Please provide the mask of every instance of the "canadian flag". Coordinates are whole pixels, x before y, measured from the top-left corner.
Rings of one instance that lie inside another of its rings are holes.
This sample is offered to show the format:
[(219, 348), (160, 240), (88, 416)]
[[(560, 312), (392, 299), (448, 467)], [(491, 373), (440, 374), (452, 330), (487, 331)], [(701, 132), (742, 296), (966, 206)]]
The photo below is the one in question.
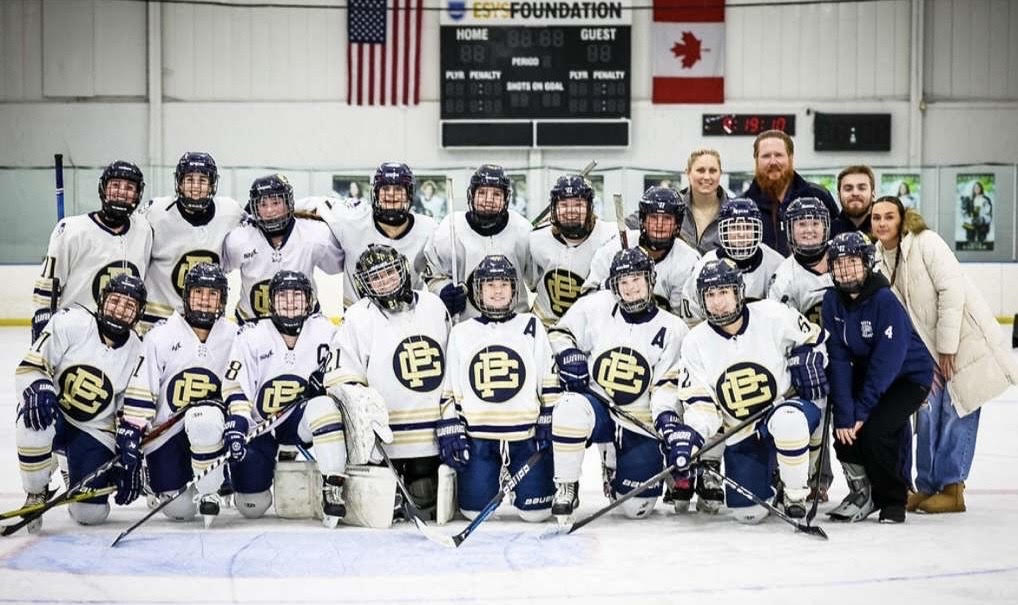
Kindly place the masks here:
[(653, 76), (652, 99), (653, 103), (724, 103), (724, 49), (725, 45), (724, 0), (654, 0), (651, 51), (652, 72)]

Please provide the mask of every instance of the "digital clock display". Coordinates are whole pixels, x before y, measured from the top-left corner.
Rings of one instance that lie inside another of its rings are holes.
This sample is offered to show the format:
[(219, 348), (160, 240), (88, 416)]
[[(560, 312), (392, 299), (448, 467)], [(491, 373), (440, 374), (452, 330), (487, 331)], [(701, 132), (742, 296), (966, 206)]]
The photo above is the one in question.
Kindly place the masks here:
[(791, 136), (795, 136), (795, 114), (702, 114), (702, 136), (755, 136), (767, 130), (780, 130)]

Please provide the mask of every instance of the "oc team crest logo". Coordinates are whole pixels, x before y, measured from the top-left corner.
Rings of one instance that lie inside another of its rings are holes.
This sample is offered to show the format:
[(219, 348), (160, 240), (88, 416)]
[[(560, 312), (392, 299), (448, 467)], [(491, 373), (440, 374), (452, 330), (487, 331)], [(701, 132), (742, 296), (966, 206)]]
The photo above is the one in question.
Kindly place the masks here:
[(584, 280), (577, 275), (565, 269), (557, 268), (546, 273), (544, 277), (544, 284), (549, 296), (551, 309), (556, 316), (561, 317), (575, 302), (579, 297)]
[(751, 415), (762, 407), (771, 404), (777, 395), (777, 387), (775, 378), (767, 368), (752, 362), (742, 362), (731, 365), (719, 378), (716, 385), (716, 391), (718, 399), (728, 414), (737, 419), (743, 419)]
[(293, 402), (302, 397), (308, 381), (296, 375), (284, 374), (269, 381), (261, 388), (258, 395), (256, 407), (263, 418), (277, 413)]
[(617, 405), (627, 405), (634, 402), (647, 390), (651, 377), (651, 369), (645, 358), (637, 351), (628, 347), (615, 347), (602, 353), (594, 362), (594, 379)]
[(140, 278), (140, 272), (136, 266), (132, 263), (124, 260), (120, 260), (108, 264), (98, 270), (93, 278), (92, 287), (92, 293), (94, 301), (99, 305), (102, 292), (111, 279), (117, 275), (126, 273)]
[(412, 391), (426, 393), (438, 389), (441, 385), (444, 374), (444, 356), (441, 348), (435, 340), (425, 335), (419, 335), (406, 338), (396, 346), (392, 360), (392, 368), (395, 376), (403, 386)]
[(526, 367), (518, 353), (510, 348), (498, 345), (485, 347), (475, 354), (469, 365), (469, 381), (472, 389), (479, 398), (487, 402), (502, 403), (511, 399), (520, 391), (526, 380)]
[(182, 255), (171, 273), (172, 284), (174, 289), (178, 295), (183, 296), (186, 274), (195, 266), (202, 263), (220, 264), (220, 260), (219, 255), (214, 252), (206, 250), (193, 250)]
[(193, 367), (180, 371), (167, 383), (166, 392), (166, 398), (173, 412), (176, 412), (195, 402), (210, 399), (217, 400), (221, 399), (221, 382), (217, 375), (206, 368)]
[(114, 396), (114, 388), (109, 378), (101, 370), (89, 365), (79, 364), (71, 366), (64, 370), (59, 379), (60, 393), (60, 405), (71, 418), (80, 422), (86, 422), (97, 417), (112, 403)]

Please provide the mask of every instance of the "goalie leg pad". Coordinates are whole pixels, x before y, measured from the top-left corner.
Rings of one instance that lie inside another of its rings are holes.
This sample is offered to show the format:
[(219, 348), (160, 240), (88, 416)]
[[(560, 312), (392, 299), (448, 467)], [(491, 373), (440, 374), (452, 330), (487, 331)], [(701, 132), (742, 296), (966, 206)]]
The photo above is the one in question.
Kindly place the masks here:
[[(763, 500), (768, 500), (774, 496), (771, 480), (773, 470), (772, 461), (772, 446), (765, 440), (760, 440), (751, 436), (735, 444), (729, 444), (725, 451), (724, 462), (726, 475)], [(726, 484), (726, 504), (731, 510), (746, 508), (754, 505), (754, 502), (736, 491)]]
[(457, 507), (457, 493), (456, 489), (457, 481), (457, 476), (455, 471), (447, 465), (441, 464), (438, 470), (438, 485), (436, 497), (436, 524), (441, 525), (446, 524), (454, 518)]
[(371, 528), (390, 528), (393, 520), (393, 508), (397, 487), (394, 475), (387, 466), (365, 465), (348, 465), (344, 489), (344, 498), (347, 511), (343, 520), (346, 524)]
[(288, 519), (299, 519), (322, 518), (322, 504), (321, 500), (322, 476), (316, 468), (314, 462), (304, 461), (279, 461), (276, 465), (273, 481), (273, 487), (276, 516)]
[(388, 411), (384, 401), (375, 389), (358, 385), (344, 385), (339, 388), (343, 405), (343, 419), (350, 462), (356, 464), (365, 464), (371, 460), (375, 442), (375, 434), (384, 443), (392, 443), (393, 438), (389, 423)]
[(324, 475), (344, 475), (347, 462), (347, 444), (345, 438), (343, 418), (334, 400), (326, 396), (320, 396), (309, 400), (304, 410), (297, 431), (300, 440), (306, 443), (313, 443), (315, 456), (320, 472)]
[(243, 517), (250, 519), (256, 519), (262, 517), (272, 504), (273, 499), (271, 491), (265, 490), (265, 491), (253, 493), (247, 493), (235, 492), (234, 496), (235, 506)]
[(573, 483), (579, 480), (585, 450), (597, 424), (597, 411), (600, 410), (603, 417), (608, 413), (601, 404), (592, 402), (583, 394), (567, 392), (562, 394), (557, 402), (552, 415), (552, 436), (554, 459), (554, 480), (563, 483)]

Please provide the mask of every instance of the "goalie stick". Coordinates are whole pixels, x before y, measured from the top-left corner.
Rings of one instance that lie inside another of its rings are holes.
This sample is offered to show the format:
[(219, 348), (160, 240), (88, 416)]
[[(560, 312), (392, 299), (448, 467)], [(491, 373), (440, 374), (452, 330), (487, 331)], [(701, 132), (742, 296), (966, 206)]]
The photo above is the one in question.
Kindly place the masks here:
[(629, 247), (627, 230), (625, 224), (624, 206), (621, 194), (614, 194), (613, 197), (615, 216), (621, 244), (623, 249), (628, 249)]

